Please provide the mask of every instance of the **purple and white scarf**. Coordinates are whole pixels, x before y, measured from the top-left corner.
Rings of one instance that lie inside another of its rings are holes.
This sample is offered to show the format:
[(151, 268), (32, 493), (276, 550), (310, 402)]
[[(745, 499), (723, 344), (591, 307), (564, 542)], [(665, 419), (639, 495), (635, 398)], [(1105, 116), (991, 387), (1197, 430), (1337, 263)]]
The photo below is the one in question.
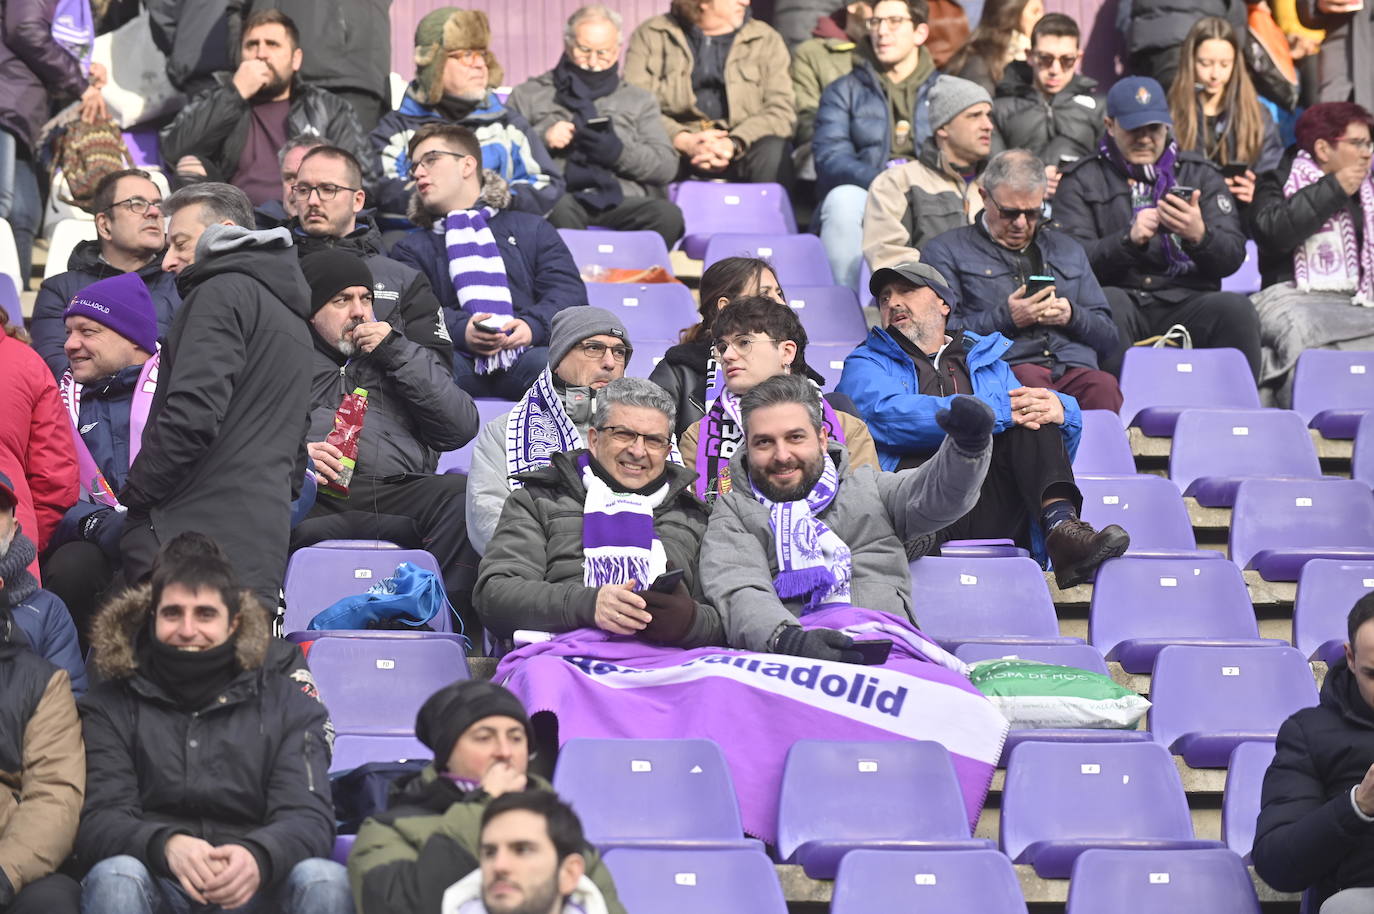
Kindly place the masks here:
[[(548, 466), (551, 454), (575, 450), (585, 446), (583, 438), (567, 411), (554, 385), (551, 369), (547, 367), (539, 376), (521, 401), (517, 403), (508, 416), (506, 427), (506, 462), (508, 475), (512, 476)], [(512, 487), (521, 487), (521, 482), (511, 479)]]
[(663, 503), (671, 486), (666, 482), (651, 495), (615, 492), (591, 467), (589, 454), (584, 453), (577, 459), (585, 489), (583, 524), (584, 584), (589, 587), (623, 584), (633, 579), (642, 589), (666, 571), (666, 554), (654, 528), (654, 509)]
[[(1357, 243), (1354, 222), (1345, 206), (1338, 210), (1312, 235), (1296, 248), (1293, 255), (1294, 281), (1298, 291), (1353, 292), (1352, 304), (1374, 308), (1374, 175), (1366, 175), (1360, 186), (1359, 192), (1364, 221), (1362, 246)], [(1290, 173), (1282, 187), (1286, 199), (1323, 178), (1325, 174), (1306, 151), (1300, 151), (1294, 159)]]
[[(80, 432), (80, 406), (82, 385), (76, 383), (69, 367), (58, 382), (59, 390), (70, 419), (73, 442), (77, 457), (81, 499), (111, 507), (121, 507), (115, 493), (98, 466)], [(132, 394), (128, 445), (130, 465), (141, 450), (142, 437), (150, 412), (158, 381), (161, 348), (160, 343), (153, 355), (144, 363)]]
[[(1143, 209), (1158, 206), (1159, 202), (1177, 182), (1174, 170), (1179, 153), (1176, 142), (1172, 138), (1160, 157), (1154, 164), (1137, 164), (1128, 162), (1117, 146), (1109, 133), (1104, 133), (1098, 145), (1098, 152), (1129, 180), (1131, 185), (1133, 214)], [(1196, 267), (1191, 258), (1183, 251), (1181, 238), (1173, 233), (1160, 230), (1159, 234), (1166, 257), (1166, 274), (1176, 276), (1195, 271)]]
[(804, 596), (803, 615), (829, 604), (849, 604), (852, 567), (850, 548), (818, 516), (835, 498), (839, 483), (837, 469), (827, 453), (821, 477), (804, 499), (775, 503), (754, 489), (755, 498), (768, 509), (779, 571), (773, 582), (776, 593), (783, 601)]
[[(436, 228), (444, 232), (449, 266), (449, 274), (461, 306), (468, 314), (489, 313), (505, 322), (512, 320), (513, 305), (505, 266), (488, 221), (498, 211), (488, 205), (480, 209), (451, 211)], [(517, 347), (475, 357), (475, 371), (479, 374), (487, 374), (510, 367), (528, 347)]]

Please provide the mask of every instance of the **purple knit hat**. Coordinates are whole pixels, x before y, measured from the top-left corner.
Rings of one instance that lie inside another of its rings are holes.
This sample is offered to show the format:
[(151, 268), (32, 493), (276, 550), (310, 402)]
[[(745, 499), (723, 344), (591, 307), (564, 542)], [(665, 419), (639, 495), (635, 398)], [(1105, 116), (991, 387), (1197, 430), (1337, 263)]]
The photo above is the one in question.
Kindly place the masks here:
[(149, 353), (155, 352), (158, 333), (156, 309), (144, 281), (135, 273), (125, 273), (96, 282), (77, 292), (64, 312), (63, 317), (82, 316), (108, 327)]

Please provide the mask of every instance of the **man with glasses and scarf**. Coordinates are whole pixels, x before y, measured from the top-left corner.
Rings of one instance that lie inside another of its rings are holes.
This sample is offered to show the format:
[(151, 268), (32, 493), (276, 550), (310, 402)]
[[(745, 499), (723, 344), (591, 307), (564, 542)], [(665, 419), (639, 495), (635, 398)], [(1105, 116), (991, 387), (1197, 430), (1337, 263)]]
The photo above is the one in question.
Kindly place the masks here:
[(1118, 376), (1125, 348), (1182, 326), (1196, 348), (1239, 348), (1257, 378), (1260, 372), (1260, 331), (1255, 309), (1244, 295), (1221, 291), (1221, 281), (1243, 263), (1245, 238), (1237, 207), (1218, 166), (1195, 153), (1180, 151), (1170, 135), (1172, 119), (1161, 84), (1145, 76), (1119, 80), (1108, 93), (1106, 127), (1096, 155), (1071, 164), (1061, 176), (1054, 203), (1054, 225), (1081, 241), (1110, 304), (1120, 334), (1123, 352), (1100, 366)]

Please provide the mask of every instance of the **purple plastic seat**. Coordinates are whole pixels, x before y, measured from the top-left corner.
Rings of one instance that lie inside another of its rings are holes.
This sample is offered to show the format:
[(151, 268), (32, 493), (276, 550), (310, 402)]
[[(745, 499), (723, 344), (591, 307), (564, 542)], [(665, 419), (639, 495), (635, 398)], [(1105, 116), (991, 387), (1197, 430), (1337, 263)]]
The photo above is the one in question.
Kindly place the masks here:
[(1242, 353), (1235, 349), (1159, 349), (1132, 347), (1125, 354), (1120, 380), (1124, 401), (1120, 416), (1126, 426), (1139, 426), (1146, 435), (1171, 436), (1179, 413), (1191, 407), (1258, 409), (1261, 405), (1253, 376)]
[[(371, 586), (392, 575), (401, 563), (409, 562), (418, 567), (432, 571), (442, 579), (442, 573), (434, 556), (425, 550), (363, 548), (352, 549), (311, 547), (300, 548), (292, 554), (286, 570), (284, 586), (286, 606), (282, 631), (289, 632), (306, 629), (316, 614), (343, 598), (366, 592)], [(436, 631), (452, 632), (451, 612), (440, 611), (428, 624)]]
[(1352, 461), (1352, 477), (1374, 489), (1374, 410), (1364, 415), (1359, 421), (1353, 446)]
[(609, 268), (644, 269), (660, 265), (671, 274), (673, 272), (668, 250), (662, 236), (652, 231), (605, 231), (558, 229), (558, 233), (570, 251), (578, 268), (584, 270), (591, 265)]
[(310, 646), (309, 663), (323, 702), (328, 707), (335, 730), (340, 734), (358, 734), (380, 736), (413, 736), (416, 711), (431, 694), (457, 680), (471, 678), (462, 645), (449, 639), (423, 638), (366, 638), (328, 637), (316, 639)]
[(787, 906), (774, 866), (760, 849), (711, 849), (679, 850), (626, 848), (609, 850), (603, 858), (614, 878), (617, 893), (627, 911), (657, 914), (787, 914)]
[(154, 129), (135, 129), (122, 132), (123, 138), (128, 149), (135, 168), (146, 168), (161, 169), (161, 163), (158, 132)]
[(843, 343), (818, 342), (808, 343), (805, 353), (806, 364), (824, 378), (821, 388), (823, 394), (833, 392), (838, 384), (843, 373), (844, 361), (853, 351), (857, 344)]
[(789, 196), (781, 185), (770, 183), (747, 184), (704, 181), (686, 181), (678, 184), (674, 201), (683, 212), (685, 233), (678, 245), (691, 259), (703, 259), (710, 236), (722, 232), (753, 232), (783, 235), (796, 233), (797, 228)]
[(844, 855), (856, 849), (924, 849), (991, 848), (991, 842), (971, 837), (968, 814), (949, 752), (937, 742), (912, 740), (861, 742), (799, 740), (789, 749), (783, 774), (779, 804), (777, 850), (782, 862), (800, 864), (808, 876), (815, 879), (833, 879)]
[(938, 554), (942, 557), (982, 558), (1029, 557), (1029, 550), (1016, 546), (1012, 539), (980, 539), (950, 540), (940, 544)]
[[(700, 318), (690, 291), (681, 283), (664, 283), (641, 285), (610, 283), (586, 283), (589, 304), (606, 309), (619, 317), (624, 324), (632, 345), (637, 350), (639, 340), (657, 339), (677, 341), (681, 330), (698, 322)], [(651, 367), (635, 351), (631, 357), (631, 366), (647, 374)]]
[(907, 851), (857, 850), (847, 854), (840, 864), (834, 887), (830, 914), (875, 914), (879, 912), (917, 911), (940, 912), (965, 911), (980, 914), (1026, 914), (1027, 909), (1016, 873), (1006, 856), (994, 850)]
[(869, 288), (872, 271), (865, 257), (861, 262), (861, 267), (856, 288), (856, 292), (861, 306), (866, 307), (876, 305), (875, 300)]
[(824, 249), (818, 236), (807, 234), (778, 234), (742, 232), (738, 230), (714, 234), (706, 246), (703, 262), (703, 270), (723, 258), (740, 256), (761, 258), (769, 262), (784, 289), (794, 286), (827, 286), (836, 284)]
[(1316, 704), (1318, 694), (1310, 666), (1299, 651), (1289, 646), (1249, 647), (1173, 646), (1160, 650), (1152, 670), (1149, 727), (1155, 741), (1196, 768), (1224, 768), (1235, 746), (1246, 740), (1273, 740), (1282, 722), (1296, 710)]
[(433, 759), (433, 752), (412, 736), (397, 736), (342, 733), (336, 736), (330, 770), (334, 772), (346, 771), (370, 762), (384, 762)]
[(387, 540), (365, 539), (334, 539), (320, 541), (312, 545), (316, 548), (351, 549), (400, 549), (398, 545)]
[(1040, 567), (1030, 558), (972, 558), (927, 556), (910, 563), (914, 610), (920, 629), (928, 636), (951, 650), (965, 641), (974, 640), (1010, 644), (1025, 642), (1054, 643), (1081, 643), (1081, 639), (1061, 637), (1056, 613)]
[(1122, 426), (1120, 415), (1108, 410), (1082, 410), (1082, 431), (1073, 462), (1074, 474), (1111, 475), (1134, 475), (1137, 471), (1128, 436)]
[(1170, 477), (1185, 496), (1192, 496), (1203, 506), (1228, 507), (1233, 505), (1237, 487), (1242, 479), (1278, 477), (1313, 479), (1322, 475), (1316, 451), (1305, 423), (1296, 412), (1274, 409), (1237, 410), (1187, 409), (1178, 417), (1170, 452)]
[(1167, 849), (1221, 847), (1220, 842), (1196, 839), (1180, 775), (1168, 750), (1154, 742), (1074, 743), (1027, 741), (1016, 747), (1009, 759), (1001, 805), (1000, 848), (1014, 863), (1031, 865), (1042, 878), (1067, 878), (1077, 856), (1091, 848)]
[(1260, 914), (1261, 909), (1247, 868), (1238, 856), (1228, 849), (1194, 850), (1096, 850), (1085, 852), (1075, 864), (1070, 882), (1066, 914), (1091, 914), (1128, 909), (1134, 914), (1177, 914), (1181, 912), (1206, 912), (1210, 914)]
[[(440, 454), (436, 469), (436, 473), (467, 473), (471, 466), (471, 456), (478, 436), (474, 436), (468, 443), (457, 449)], [(489, 398), (473, 398), (478, 411), (480, 425), (484, 426), (494, 419), (510, 411), (515, 404), (511, 401)]]
[(9, 314), (18, 319), (22, 319), (22, 309), (20, 299), (14, 279), (8, 273), (0, 273), (0, 306)]
[(1284, 645), (1282, 641), (1261, 638), (1241, 569), (1229, 561), (1124, 557), (1101, 566), (1093, 590), (1089, 623), (1089, 638), (1108, 660), (1117, 660), (1128, 673), (1149, 673), (1159, 651), (1168, 644), (1263, 647)]
[(1292, 395), (1294, 409), (1326, 438), (1353, 439), (1359, 420), (1374, 407), (1374, 352), (1309, 349), (1300, 355), (1295, 369)]
[(1228, 847), (1249, 865), (1254, 840), (1258, 815), (1260, 811), (1262, 783), (1267, 770), (1275, 755), (1275, 743), (1271, 741), (1246, 741), (1238, 744), (1232, 752), (1228, 764), (1222, 804), (1222, 837)]
[(1118, 524), (1130, 534), (1131, 542), (1126, 556), (1220, 558), (1222, 553), (1211, 550), (1198, 550), (1187, 509), (1177, 488), (1167, 478), (1151, 475), (1115, 476), (1075, 475), (1075, 481), (1083, 497), (1082, 519), (1100, 530), (1108, 524)]
[(1331, 559), (1313, 559), (1304, 565), (1299, 577), (1293, 613), (1293, 643), (1307, 659), (1332, 663), (1344, 656), (1344, 647), (1347, 637), (1347, 615), (1357, 599), (1374, 590), (1374, 561), (1350, 562)]
[(578, 813), (588, 840), (600, 848), (623, 847), (671, 849), (732, 848), (759, 848), (759, 842), (744, 837), (736, 795), (728, 766), (717, 744), (707, 739), (578, 739), (569, 740), (561, 749), (553, 781), (554, 788)]
[(1239, 484), (1230, 529), (1229, 558), (1242, 568), (1255, 568), (1266, 581), (1296, 581), (1303, 565), (1312, 558), (1374, 559), (1374, 493), (1359, 481), (1343, 479), (1299, 480), (1248, 479)]
[(356, 840), (356, 834), (336, 835), (330, 859), (342, 865), (346, 865), (348, 857)]
[(1247, 240), (1245, 244), (1245, 259), (1237, 270), (1230, 275), (1222, 279), (1222, 291), (1234, 292), (1248, 296), (1262, 290), (1262, 280), (1258, 262), (1258, 252), (1256, 243), (1252, 240)]
[(997, 642), (968, 641), (961, 644), (954, 653), (961, 660), (970, 664), (985, 660), (1012, 658), (1071, 667), (1105, 675), (1110, 675), (1102, 654), (1093, 645), (1084, 643), (1020, 644), (1009, 644)]
[(852, 290), (843, 286), (799, 286), (786, 288), (788, 305), (795, 311), (811, 343), (829, 342), (849, 345), (852, 349), (867, 337), (868, 327), (864, 314)]

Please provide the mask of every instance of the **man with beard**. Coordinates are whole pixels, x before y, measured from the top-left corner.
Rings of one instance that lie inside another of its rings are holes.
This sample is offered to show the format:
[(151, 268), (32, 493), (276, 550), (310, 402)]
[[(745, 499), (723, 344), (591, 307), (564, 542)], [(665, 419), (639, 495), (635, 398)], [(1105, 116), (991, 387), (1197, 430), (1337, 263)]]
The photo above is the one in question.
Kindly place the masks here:
[[(206, 180), (230, 183), (246, 192), (255, 207), (277, 198), (280, 192), (280, 150), (291, 137), (309, 133), (324, 135), (365, 163), (370, 161), (366, 139), (350, 104), (325, 89), (303, 83), (297, 76), (303, 59), (298, 30), (290, 18), (278, 10), (265, 9), (251, 15), (244, 25), (240, 64), (233, 74), (218, 74), (218, 86), (194, 98), (160, 134), (161, 153), (183, 183)], [(364, 175), (370, 186), (373, 175)]]
[(915, 625), (906, 543), (946, 528), (973, 507), (989, 464), (995, 416), (991, 408), (972, 396), (955, 396), (934, 417), (947, 438), (922, 466), (892, 474), (868, 467), (851, 468), (846, 447), (826, 440), (819, 393), (810, 381), (798, 375), (777, 375), (756, 385), (740, 402), (746, 447), (737, 454), (730, 469), (739, 483), (716, 500), (701, 551), (700, 572), (707, 601), (718, 609), (729, 647), (853, 663), (863, 662), (850, 637), (834, 629), (800, 627), (799, 616), (829, 606), (846, 604), (884, 612)]
[(1022, 386), (1002, 356), (1013, 344), (1001, 334), (946, 333), (946, 319), (958, 299), (941, 273), (926, 263), (908, 262), (874, 273), (869, 287), (879, 304), (881, 325), (847, 358), (839, 389), (853, 397), (874, 438), (884, 470), (900, 470), (925, 464), (945, 441), (941, 413), (969, 393), (986, 404), (994, 417), (990, 467), (974, 504), (966, 514), (942, 528), (937, 540), (1008, 538), (1039, 553), (1048, 553), (1061, 589), (1090, 579), (1102, 560), (1121, 555), (1130, 543), (1128, 534), (1115, 524), (1099, 532), (1077, 517), (1082, 502), (1069, 461), (1081, 430), (1081, 412), (1074, 398), (1045, 388)]

